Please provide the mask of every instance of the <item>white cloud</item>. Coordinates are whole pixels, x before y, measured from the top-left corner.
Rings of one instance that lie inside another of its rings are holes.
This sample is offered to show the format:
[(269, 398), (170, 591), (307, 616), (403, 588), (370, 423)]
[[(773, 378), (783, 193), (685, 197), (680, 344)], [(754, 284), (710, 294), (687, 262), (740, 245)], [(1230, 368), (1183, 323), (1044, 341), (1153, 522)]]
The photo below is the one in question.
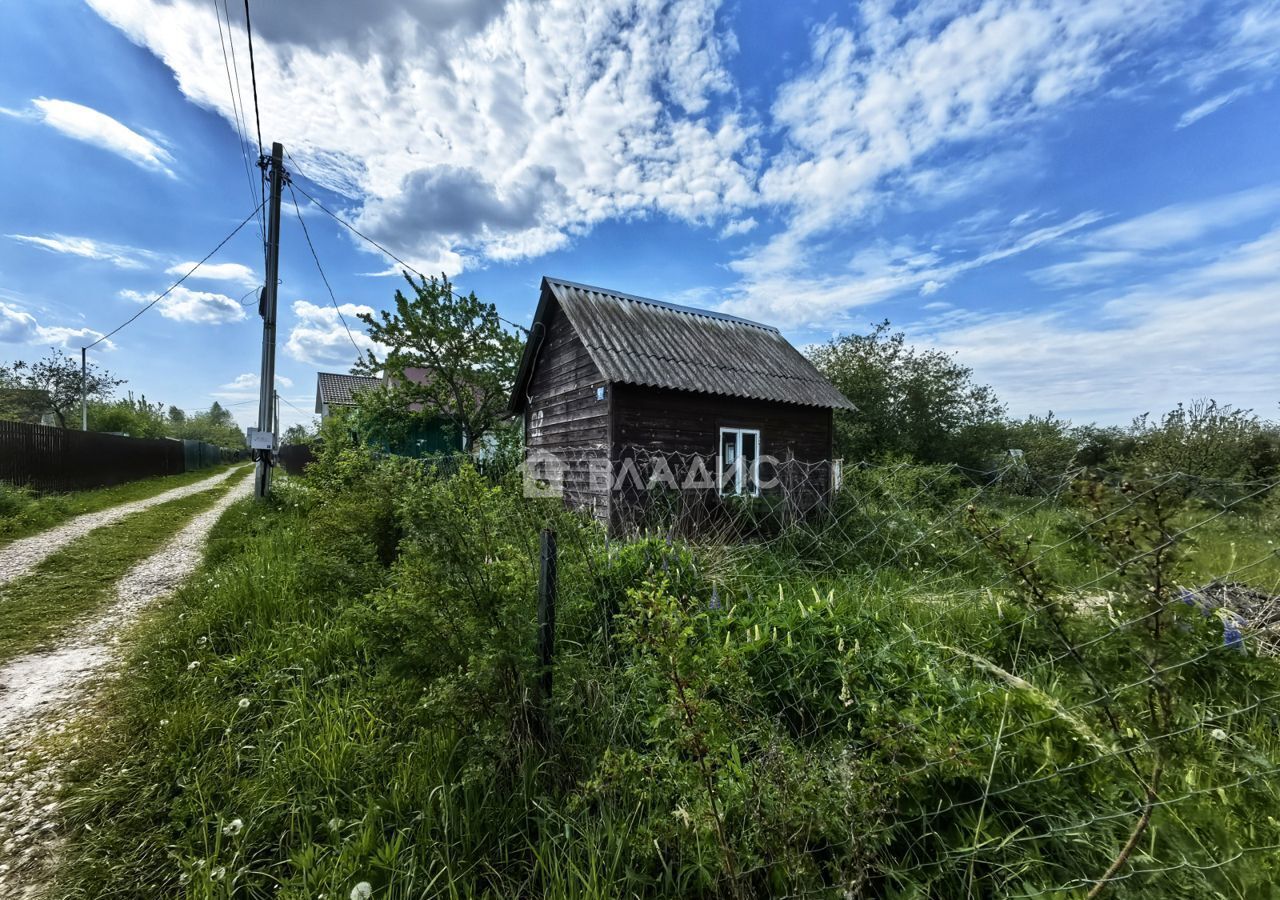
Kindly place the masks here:
[[(261, 283), (258, 275), (250, 268), (240, 263), (229, 262), (225, 263), (203, 263), (190, 278), (195, 279), (229, 281), (238, 283), (246, 287), (252, 287)], [(167, 274), (178, 276), (184, 275), (197, 265), (194, 260), (175, 264), (166, 269)]]
[(1243, 86), (1217, 95), (1186, 111), (1179, 119), (1175, 126), (1178, 129), (1185, 128), (1251, 92), (1252, 88)]
[(786, 271), (784, 261), (772, 257), (783, 245), (775, 240), (766, 245), (763, 252), (735, 262), (730, 266), (748, 277), (730, 291), (730, 297), (720, 305), (723, 310), (784, 327), (829, 328), (833, 316), (913, 290), (927, 296), (966, 273), (1054, 243), (1099, 221), (1103, 216), (1091, 210), (1066, 220), (1027, 231), (1011, 230), (986, 248), (965, 257), (943, 256), (932, 250), (923, 250), (910, 243), (889, 244), (882, 242), (861, 249), (845, 267), (820, 275), (798, 277)]
[(9, 234), (5, 236), (16, 241), (38, 247), (51, 252), (82, 257), (87, 259), (106, 261), (120, 268), (135, 269), (144, 267), (144, 261), (155, 256), (151, 252), (123, 245), (97, 241), (90, 238), (56, 234), (41, 235)]
[[(643, 0), (513, 0), (479, 6), (457, 2), (401, 8), (377, 2), (353, 29), (349, 4), (324, 3), (308, 10), (308, 23), (270, 24), (254, 40), (259, 82), (273, 87), (259, 96), (264, 134), (289, 134), (289, 151), (307, 176), (356, 200), (358, 225), (405, 258), (454, 273), (474, 259), (515, 259), (545, 253), (607, 219), (658, 213), (697, 223), (716, 223), (758, 201), (753, 186), (759, 159), (755, 123), (737, 111), (725, 62), (733, 41), (717, 28), (717, 0), (666, 4)], [(188, 98), (233, 120), (222, 57), (209, 5), (188, 0), (90, 0), (96, 12), (169, 65)]]
[[(44, 326), (31, 314), (12, 304), (0, 301), (0, 343), (7, 343), (52, 346), (67, 348), (83, 346), (102, 337), (102, 333), (86, 327), (75, 328), (67, 326)], [(97, 345), (105, 350), (114, 349), (114, 344), (108, 340)]]
[[(962, 273), (1060, 239), (1094, 222), (1098, 214), (1088, 212), (962, 259), (920, 264), (889, 257), (858, 260), (847, 271), (832, 271), (819, 256), (838, 232), (906, 199), (916, 205), (954, 200), (1025, 169), (1038, 152), (1028, 143), (1033, 125), (1100, 90), (1116, 61), (1130, 57), (1139, 38), (1177, 25), (1191, 11), (1173, 0), (1119, 0), (1105, 4), (1060, 0), (975, 0), (907, 6), (881, 0), (860, 3), (858, 28), (828, 22), (814, 29), (810, 63), (780, 88), (771, 113), (784, 138), (784, 148), (769, 161), (758, 182), (762, 200), (781, 211), (786, 226), (730, 266), (742, 276), (729, 307), (778, 323), (796, 323), (815, 315), (830, 316), (909, 290), (935, 291)], [(939, 162), (945, 152), (959, 159)]]
[(1101, 228), (1089, 235), (1089, 244), (1110, 249), (1149, 250), (1163, 248), (1196, 240), (1214, 230), (1250, 221), (1267, 214), (1280, 211), (1280, 185), (1264, 185), (1259, 187), (1197, 202), (1173, 204), (1119, 223)]
[(175, 161), (169, 151), (155, 141), (133, 130), (105, 113), (70, 101), (40, 97), (32, 100), (32, 111), (22, 117), (36, 119), (67, 136), (111, 152), (147, 169), (160, 172), (170, 177), (176, 177), (171, 167)]
[(720, 233), (721, 238), (726, 238), (746, 234), (750, 232), (756, 228), (758, 223), (754, 217), (746, 217), (746, 218), (731, 221), (724, 226)]
[(37, 328), (37, 321), (34, 316), (7, 303), (0, 302), (0, 342), (13, 343), (25, 343), (35, 336)]
[[(87, 327), (74, 328), (67, 326), (40, 326), (37, 331), (40, 343), (61, 347), (68, 349), (78, 348), (97, 341), (103, 337), (103, 333)], [(115, 344), (108, 339), (98, 344), (96, 349), (107, 350), (115, 349)]]
[(1280, 185), (1264, 185), (1247, 190), (1187, 203), (1174, 204), (1078, 235), (1074, 243), (1084, 251), (1078, 258), (1047, 266), (1032, 273), (1032, 277), (1043, 283), (1070, 288), (1110, 279), (1139, 267), (1167, 263), (1171, 253), (1185, 254), (1197, 252), (1196, 244), (1224, 230), (1238, 227), (1280, 212)]
[[(260, 375), (256, 373), (242, 373), (210, 394), (212, 397), (222, 400), (242, 400), (257, 397), (261, 380)], [(277, 388), (291, 388), (294, 383), (290, 378), (277, 374), (275, 380)]]
[(1164, 409), (1193, 397), (1208, 396), (1271, 413), (1274, 409), (1274, 373), (1280, 369), (1280, 347), (1273, 339), (1280, 329), (1280, 231), (1279, 227), (1242, 246), (1225, 251), (1213, 259), (1168, 272), (1143, 285), (1104, 296), (1104, 303), (1070, 304), (1054, 310), (968, 316), (919, 331), (936, 346), (957, 353), (983, 379), (993, 384), (1015, 413), (1054, 411), (1079, 418), (1122, 421), (1136, 411)]
[[(237, 300), (220, 293), (193, 290), (182, 286), (174, 287), (156, 306), (162, 316), (173, 320), (204, 324), (224, 324), (246, 319), (245, 309)], [(150, 302), (155, 296), (132, 290), (120, 291), (120, 296), (141, 303)]]
[(296, 319), (285, 344), (285, 351), (291, 358), (307, 364), (349, 367), (356, 359), (356, 348), (352, 344), (352, 339), (360, 350), (378, 350), (379, 346), (365, 334), (357, 316), (361, 313), (374, 314), (373, 307), (348, 303), (338, 306), (350, 330), (350, 337), (337, 312), (331, 305), (321, 306), (300, 299), (292, 304), (292, 311)]

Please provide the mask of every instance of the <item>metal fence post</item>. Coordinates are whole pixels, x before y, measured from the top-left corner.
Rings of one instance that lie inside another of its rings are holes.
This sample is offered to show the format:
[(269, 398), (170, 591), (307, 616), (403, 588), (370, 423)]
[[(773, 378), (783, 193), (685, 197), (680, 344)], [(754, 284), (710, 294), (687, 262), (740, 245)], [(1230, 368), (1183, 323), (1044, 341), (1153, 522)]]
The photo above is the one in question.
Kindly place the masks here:
[(550, 528), (544, 528), (541, 533), (540, 559), (537, 616), (538, 620), (538, 633), (537, 644), (539, 667), (538, 691), (540, 727), (543, 738), (549, 739), (553, 732), (550, 716), (550, 704), (552, 696), (555, 625), (555, 611), (557, 587), (557, 552), (555, 531)]

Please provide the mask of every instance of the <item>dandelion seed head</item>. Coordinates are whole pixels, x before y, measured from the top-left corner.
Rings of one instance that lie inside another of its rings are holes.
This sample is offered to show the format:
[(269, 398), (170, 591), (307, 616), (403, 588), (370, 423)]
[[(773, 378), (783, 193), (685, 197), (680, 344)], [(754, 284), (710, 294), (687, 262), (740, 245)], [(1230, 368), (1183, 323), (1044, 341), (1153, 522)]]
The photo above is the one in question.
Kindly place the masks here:
[(372, 887), (369, 882), (363, 881), (356, 884), (352, 889), (350, 893), (351, 900), (369, 900), (372, 896)]

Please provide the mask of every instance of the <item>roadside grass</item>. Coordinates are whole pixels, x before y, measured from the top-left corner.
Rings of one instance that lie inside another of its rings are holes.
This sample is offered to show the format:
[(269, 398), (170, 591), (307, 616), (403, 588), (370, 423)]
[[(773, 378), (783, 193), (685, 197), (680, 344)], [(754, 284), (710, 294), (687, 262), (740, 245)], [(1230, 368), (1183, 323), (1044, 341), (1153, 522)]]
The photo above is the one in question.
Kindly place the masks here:
[(132, 514), (118, 522), (100, 527), (46, 558), (29, 573), (0, 587), (0, 663), (41, 648), (57, 639), (72, 623), (108, 604), (118, 581), (130, 568), (160, 548), (192, 518), (213, 503), (249, 474), (248, 469), (212, 488)]
[(231, 465), (220, 465), (181, 474), (150, 478), (107, 487), (67, 493), (42, 493), (0, 484), (0, 547), (65, 522), (77, 516), (148, 498), (172, 489), (195, 483), (227, 470)]
[[(456, 480), (445, 486), (404, 485), (393, 471), (397, 525), (388, 521), (377, 473), (353, 473), (316, 490), (282, 481), (273, 505), (236, 503), (215, 527), (203, 568), (167, 603), (143, 619), (128, 663), (132, 676), (112, 685), (71, 769), (70, 833), (58, 896), (87, 898), (136, 894), (204, 899), (346, 897), (367, 881), (375, 899), (434, 897), (619, 897), (811, 895), (930, 896), (1081, 895), (1123, 847), (1136, 816), (1134, 787), (1086, 680), (975, 554), (964, 572), (936, 575), (937, 564), (970, 546), (956, 533), (925, 534), (919, 552), (823, 572), (802, 571), (795, 556), (767, 545), (687, 551), (658, 539), (613, 548), (557, 518), (562, 556), (554, 747), (531, 743), (519, 717), (528, 711), (526, 688), (485, 654), (514, 635), (516, 647), (533, 647), (530, 549), (538, 529), (518, 500)], [(1117, 896), (1269, 896), (1280, 860), (1250, 850), (1280, 843), (1280, 825), (1267, 813), (1280, 803), (1280, 748), (1274, 699), (1280, 683), (1275, 660), (1235, 654), (1223, 646), (1220, 622), (1190, 612), (1175, 640), (1188, 665), (1175, 698), (1181, 725), (1169, 762), (1167, 800)], [(1199, 532), (1191, 566), (1208, 581), (1256, 559), (1245, 580), (1273, 577), (1269, 512), (1220, 518)], [(1103, 610), (1081, 609), (1071, 619), (1081, 645), (1100, 644), (1115, 706), (1135, 724), (1147, 713), (1134, 642)], [(1035, 510), (1015, 527), (1032, 535), (1063, 584), (1108, 590), (1107, 565), (1070, 542), (1081, 520), (1070, 512)], [(711, 776), (741, 874), (731, 891), (693, 748), (717, 760)], [(607, 597), (621, 604), (616, 648), (587, 624)], [(676, 689), (697, 692), (694, 736), (672, 712)], [(378, 554), (370, 535), (395, 535), (398, 552)], [(645, 623), (675, 620), (674, 643)], [(483, 614), (474, 632), (466, 611), (473, 599)]]

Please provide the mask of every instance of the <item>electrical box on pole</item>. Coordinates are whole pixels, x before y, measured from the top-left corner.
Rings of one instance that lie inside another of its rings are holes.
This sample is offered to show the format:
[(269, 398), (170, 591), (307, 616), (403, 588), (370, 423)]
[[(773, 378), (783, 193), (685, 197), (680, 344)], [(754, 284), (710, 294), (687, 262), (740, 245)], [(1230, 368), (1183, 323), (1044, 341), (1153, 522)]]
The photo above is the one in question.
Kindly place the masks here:
[(260, 301), (260, 310), (263, 320), (263, 338), (259, 406), (257, 432), (253, 454), (256, 461), (255, 476), (255, 497), (265, 498), (270, 494), (271, 472), (274, 462), (275, 391), (274, 386), (279, 243), (280, 237), (280, 209), (282, 188), (287, 176), (283, 166), (283, 146), (276, 141), (272, 146), (270, 161), (264, 160), (260, 163), (267, 166), (270, 188), (264, 286)]

